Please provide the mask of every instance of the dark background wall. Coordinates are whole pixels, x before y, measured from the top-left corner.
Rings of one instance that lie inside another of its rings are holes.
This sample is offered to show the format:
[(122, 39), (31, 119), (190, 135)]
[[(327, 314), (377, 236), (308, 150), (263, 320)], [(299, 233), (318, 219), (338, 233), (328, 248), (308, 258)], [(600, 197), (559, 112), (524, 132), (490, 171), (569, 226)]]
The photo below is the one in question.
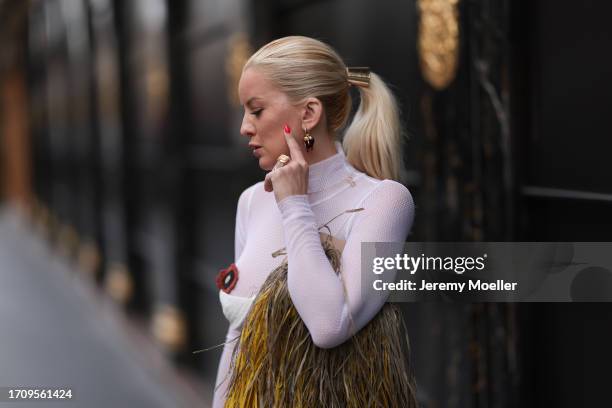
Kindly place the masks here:
[[(94, 281), (132, 316), (145, 322), (176, 363), (214, 381), (220, 349), (194, 355), (190, 352), (223, 342), (226, 329), (214, 280), (217, 271), (232, 262), (236, 202), (242, 190), (265, 176), (249, 155), (245, 139), (238, 134), (242, 109), (234, 100), (240, 64), (256, 48), (279, 36), (298, 34), (316, 37), (333, 45), (351, 66), (369, 66), (386, 80), (397, 95), (409, 140), (404, 153), (407, 165), (406, 182), (418, 205), (410, 241), (611, 241), (612, 175), (608, 165), (612, 131), (608, 118), (612, 59), (606, 51), (611, 32), (606, 20), (612, 9), (606, 2), (577, 3), (472, 0), (458, 2), (459, 46), (457, 73), (448, 87), (436, 90), (423, 77), (417, 44), (420, 15), (417, 1), (365, 0), (166, 1), (52, 0), (28, 4), (10, 0), (0, 5), (3, 27), (1, 41), (17, 51), (2, 54), (0, 81), (26, 91), (30, 153), (21, 153), (23, 163), (32, 162), (33, 177), (10, 178), (21, 186), (5, 190), (5, 197), (28, 203), (47, 223), (48, 238), (87, 269)], [(612, 329), (609, 303), (537, 304), (439, 304), (402, 304), (412, 344), (412, 358), (423, 406), (552, 406), (601, 405), (607, 393), (605, 373), (611, 362)], [(13, 149), (5, 136), (1, 151)]]

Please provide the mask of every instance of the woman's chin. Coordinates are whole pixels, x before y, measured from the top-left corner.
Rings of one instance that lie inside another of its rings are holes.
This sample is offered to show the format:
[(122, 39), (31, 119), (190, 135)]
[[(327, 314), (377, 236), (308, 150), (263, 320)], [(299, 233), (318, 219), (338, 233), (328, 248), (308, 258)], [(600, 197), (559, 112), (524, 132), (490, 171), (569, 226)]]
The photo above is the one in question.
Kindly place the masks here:
[(273, 169), (274, 165), (275, 164), (270, 162), (270, 161), (263, 157), (262, 157), (260, 158), (259, 159), (259, 163), (258, 163), (260, 168), (265, 171), (270, 171)]

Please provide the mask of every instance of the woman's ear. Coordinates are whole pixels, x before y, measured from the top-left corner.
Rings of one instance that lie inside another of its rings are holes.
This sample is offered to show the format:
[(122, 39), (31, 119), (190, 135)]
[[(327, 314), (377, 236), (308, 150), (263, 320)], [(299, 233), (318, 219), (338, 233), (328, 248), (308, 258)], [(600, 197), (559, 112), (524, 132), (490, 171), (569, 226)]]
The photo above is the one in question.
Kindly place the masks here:
[(323, 118), (323, 107), (321, 102), (319, 99), (312, 97), (306, 99), (303, 110), (302, 115), (302, 122), (303, 126), (310, 130), (316, 127)]

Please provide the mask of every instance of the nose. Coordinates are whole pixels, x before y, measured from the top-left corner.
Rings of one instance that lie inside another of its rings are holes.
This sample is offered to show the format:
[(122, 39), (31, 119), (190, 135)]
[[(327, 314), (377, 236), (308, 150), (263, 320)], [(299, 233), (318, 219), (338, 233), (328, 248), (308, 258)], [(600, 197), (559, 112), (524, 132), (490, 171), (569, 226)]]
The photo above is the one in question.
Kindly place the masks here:
[(243, 119), (240, 130), (241, 135), (249, 137), (254, 136), (255, 132), (255, 129), (253, 125), (249, 122), (247, 114), (243, 115)]

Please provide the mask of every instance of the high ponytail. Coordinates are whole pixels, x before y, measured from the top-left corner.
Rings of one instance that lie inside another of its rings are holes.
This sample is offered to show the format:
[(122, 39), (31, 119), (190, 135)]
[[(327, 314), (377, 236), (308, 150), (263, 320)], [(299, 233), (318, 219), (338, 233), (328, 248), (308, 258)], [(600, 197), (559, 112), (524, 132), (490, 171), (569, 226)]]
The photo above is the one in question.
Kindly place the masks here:
[[(328, 130), (335, 135), (340, 130), (345, 127), (351, 112), (351, 101), (346, 66), (338, 54), (328, 45), (318, 40), (301, 36), (290, 36), (275, 40), (263, 46), (249, 58), (243, 69), (256, 68), (264, 74), (296, 104), (309, 97), (316, 97), (321, 101), (326, 113)], [(358, 109), (344, 136), (343, 145), (348, 162), (357, 169), (374, 178), (400, 181), (400, 175), (403, 168), (402, 143), (398, 108), (395, 98), (390, 90), (379, 76), (371, 72), (369, 87), (359, 87), (361, 101)]]
[(370, 73), (370, 80), (369, 87), (358, 87), (361, 97), (361, 101), (353, 119), (345, 133), (343, 145), (348, 162), (357, 169), (377, 179), (391, 179), (399, 182), (403, 164), (401, 129), (397, 102), (392, 92), (380, 77), (374, 73)]

